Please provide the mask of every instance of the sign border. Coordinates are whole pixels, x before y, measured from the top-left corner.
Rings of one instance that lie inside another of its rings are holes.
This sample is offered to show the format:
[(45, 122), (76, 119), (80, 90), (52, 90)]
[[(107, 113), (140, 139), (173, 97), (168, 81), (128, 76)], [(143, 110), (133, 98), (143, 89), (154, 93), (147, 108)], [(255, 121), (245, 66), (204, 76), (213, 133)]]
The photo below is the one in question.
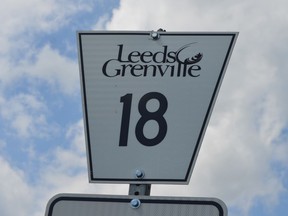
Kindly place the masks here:
[(192, 205), (211, 205), (216, 207), (219, 211), (219, 216), (228, 216), (227, 211), (228, 212), (226, 204), (221, 200), (217, 198), (195, 197), (175, 197), (153, 196), (143, 196), (121, 195), (103, 195), (81, 194), (68, 194), (62, 193), (64, 194), (58, 194), (51, 198), (48, 203), (46, 207), (45, 216), (53, 216), (53, 209), (55, 205), (59, 202), (63, 201), (96, 202), (112, 202), (125, 203), (129, 204), (131, 200), (137, 198), (143, 203), (163, 204)]
[(83, 35), (131, 35), (135, 36), (140, 35), (145, 35), (150, 36), (151, 32), (147, 31), (77, 31), (78, 57), (79, 61), (80, 77), (82, 97), (83, 115), (85, 135), (88, 169), (89, 183), (131, 183), (135, 184), (138, 183), (152, 184), (150, 183), (163, 184), (188, 184), (190, 180), (196, 161), (209, 121), (211, 115), (213, 110), (220, 87), (226, 71), (227, 66), (231, 56), (237, 38), (239, 33), (237, 32), (157, 32), (162, 36), (227, 36), (231, 36), (231, 40), (220, 72), (211, 98), (209, 104), (196, 144), (184, 179), (150, 179), (142, 178), (144, 179), (122, 178), (97, 178), (93, 176), (93, 168), (90, 141), (90, 134), (88, 122), (89, 116), (88, 118), (86, 95), (85, 75), (83, 61), (84, 63), (82, 48), (82, 42), (81, 40)]

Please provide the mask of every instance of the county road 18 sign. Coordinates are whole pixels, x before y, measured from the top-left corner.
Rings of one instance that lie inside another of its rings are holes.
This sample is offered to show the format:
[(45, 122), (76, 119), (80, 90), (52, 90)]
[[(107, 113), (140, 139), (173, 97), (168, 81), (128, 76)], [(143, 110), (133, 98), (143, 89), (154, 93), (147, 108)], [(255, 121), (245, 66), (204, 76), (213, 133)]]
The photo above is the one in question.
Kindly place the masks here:
[(161, 197), (139, 196), (135, 197), (131, 196), (91, 195), (67, 194), (59, 194), (51, 199), (48, 203), (46, 210), (45, 216), (105, 216), (152, 216), (150, 215), (160, 216), (227, 216), (227, 207), (221, 200), (213, 198), (197, 198)]
[(88, 32), (78, 32), (78, 46), (86, 138), (90, 181), (95, 182), (138, 183), (171, 183), (188, 184), (192, 170), (194, 166), (216, 97), (220, 87), (228, 61), (238, 33), (200, 33), (162, 32), (90, 31)]

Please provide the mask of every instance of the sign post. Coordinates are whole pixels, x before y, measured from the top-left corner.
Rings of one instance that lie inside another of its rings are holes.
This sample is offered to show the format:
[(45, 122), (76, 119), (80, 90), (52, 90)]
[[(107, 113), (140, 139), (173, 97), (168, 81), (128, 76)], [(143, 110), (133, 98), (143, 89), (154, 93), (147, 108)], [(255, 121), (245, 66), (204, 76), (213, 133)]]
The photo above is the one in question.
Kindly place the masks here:
[(140, 184), (188, 184), (215, 101), (233, 48), (237, 37), (236, 32), (218, 33), (162, 32), (92, 31), (78, 33), (78, 45), (84, 117), (90, 182), (98, 182)]

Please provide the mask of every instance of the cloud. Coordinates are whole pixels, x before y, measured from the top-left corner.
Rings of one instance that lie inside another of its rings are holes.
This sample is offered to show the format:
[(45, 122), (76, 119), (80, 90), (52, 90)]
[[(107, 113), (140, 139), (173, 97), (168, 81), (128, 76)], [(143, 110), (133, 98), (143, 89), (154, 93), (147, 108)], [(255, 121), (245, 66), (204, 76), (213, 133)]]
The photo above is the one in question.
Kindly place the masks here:
[(28, 60), (23, 62), (18, 69), (24, 74), (27, 75), (33, 79), (38, 79), (36, 80), (47, 82), (52, 90), (55, 87), (65, 94), (74, 94), (79, 91), (79, 79), (78, 64), (73, 60), (61, 55), (58, 50), (52, 49), (49, 45), (45, 45), (43, 48), (35, 53), (35, 61)]
[(53, 126), (49, 125), (46, 118), (47, 108), (45, 104), (46, 102), (40, 97), (36, 95), (21, 93), (11, 98), (7, 99), (3, 97), (0, 98), (0, 105), (1, 109), (0, 114), (1, 118), (6, 122), (6, 128), (9, 127), (14, 131), (16, 135), (22, 138), (41, 137), (46, 137), (55, 130), (55, 125)]
[[(259, 30), (272, 32), (267, 27), (271, 22), (278, 23), (274, 28), (283, 24), (287, 21), (287, 15), (285, 12), (285, 6), (286, 2), (282, 0), (278, 0), (274, 3), (267, 1), (254, 0), (252, 1), (221, 1), (216, 4), (212, 1), (196, 1), (182, 0), (177, 3), (163, 0), (153, 1), (152, 0), (143, 2), (138, 0), (136, 4), (134, 0), (122, 0), (119, 7), (113, 10), (113, 16), (111, 20), (107, 25), (107, 29), (122, 30), (156, 30), (161, 27), (169, 31), (209, 31), (213, 30), (216, 31), (239, 30), (241, 27), (251, 31), (251, 35), (259, 34)], [(263, 25), (263, 29), (257, 28)], [(268, 18), (270, 22), (266, 23)], [(272, 6), (275, 10), (271, 10)], [(277, 13), (273, 13), (276, 9)]]
[(37, 87), (41, 86), (45, 84), (52, 90), (56, 91), (56, 90), (68, 95), (72, 95), (79, 92), (79, 76), (78, 63), (74, 60), (60, 54), (58, 50), (54, 49), (49, 45), (45, 45), (45, 46), (39, 49), (33, 50), (35, 51), (29, 50), (30, 54), (28, 56), (24, 56), (20, 63), (15, 64), (8, 61), (3, 60), (3, 65), (4, 67), (2, 72), (0, 72), (2, 76), (1, 81), (3, 85), (7, 87), (14, 83), (18, 80), (25, 79), (29, 81), (32, 84)]
[[(12, 216), (16, 214), (23, 215), (29, 215), (28, 213), (33, 207), (33, 198), (34, 194), (32, 189), (31, 191), (29, 187), (23, 180), (25, 179), (23, 172), (18, 169), (14, 167), (12, 168), (1, 156), (0, 159), (1, 166), (0, 173), (0, 177), (2, 181), (0, 188), (0, 202), (1, 214), (7, 216)], [(14, 207), (17, 205), (17, 208)]]
[[(22, 1), (12, 0), (3, 2), (3, 7), (0, 8), (0, 18), (3, 24), (0, 33), (0, 61), (1, 65), (0, 78), (1, 88), (6, 87), (17, 80), (21, 79), (28, 74), (28, 78), (37, 78), (48, 81), (52, 86), (56, 83), (60, 84), (59, 89), (67, 93), (75, 92), (75, 84), (78, 80), (78, 67), (77, 62), (61, 55), (57, 50), (53, 49), (47, 44), (41, 45), (41, 40), (45, 41), (45, 36), (57, 31), (70, 23), (73, 16), (78, 13), (91, 10), (91, 1), (74, 0), (70, 1), (65, 0), (57, 1), (32, 0)], [(38, 59), (34, 63), (33, 59)], [(63, 78), (63, 73), (66, 74)]]
[(100, 17), (94, 27), (92, 27), (92, 29), (99, 30), (104, 30), (105, 28), (105, 27), (109, 21), (110, 17), (108, 14), (104, 14), (104, 15)]
[(0, 10), (0, 18), (2, 21), (2, 27), (0, 31), (0, 43), (1, 49), (0, 54), (4, 54), (11, 51), (11, 49), (15, 49), (19, 48), (19, 45), (26, 45), (25, 47), (29, 49), (29, 45), (22, 42), (28, 41), (32, 42), (33, 34), (41, 32), (49, 32), (54, 31), (58, 29), (69, 22), (71, 16), (77, 13), (82, 11), (86, 11), (90, 9), (89, 1), (73, 0), (72, 1), (64, 0), (59, 1), (53, 0), (49, 1), (41, 0), (30, 0), (24, 1), (12, 0), (10, 1), (4, 0), (3, 4)]

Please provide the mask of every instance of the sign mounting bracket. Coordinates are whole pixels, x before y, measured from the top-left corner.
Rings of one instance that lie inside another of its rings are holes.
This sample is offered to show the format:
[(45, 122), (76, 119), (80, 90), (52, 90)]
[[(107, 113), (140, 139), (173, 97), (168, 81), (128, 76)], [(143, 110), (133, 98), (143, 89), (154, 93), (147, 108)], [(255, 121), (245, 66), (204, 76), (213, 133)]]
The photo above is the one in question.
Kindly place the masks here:
[(137, 196), (139, 195), (150, 196), (151, 186), (151, 184), (130, 184), (129, 187), (129, 191), (128, 195), (137, 195)]

